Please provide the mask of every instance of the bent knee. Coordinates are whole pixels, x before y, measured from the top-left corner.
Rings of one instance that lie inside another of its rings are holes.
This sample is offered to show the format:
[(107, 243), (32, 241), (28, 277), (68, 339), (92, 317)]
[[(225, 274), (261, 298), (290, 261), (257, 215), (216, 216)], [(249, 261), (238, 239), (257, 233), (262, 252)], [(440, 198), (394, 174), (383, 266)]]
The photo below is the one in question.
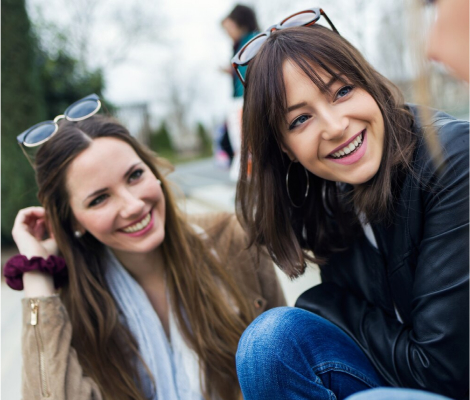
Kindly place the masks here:
[(248, 346), (255, 344), (263, 346), (279, 339), (284, 339), (286, 334), (291, 331), (293, 326), (299, 317), (299, 311), (304, 312), (306, 311), (291, 307), (277, 307), (269, 310), (263, 313), (254, 320), (247, 328), (244, 332), (240, 340), (239, 349)]
[(248, 357), (251, 362), (265, 362), (269, 360), (273, 354), (279, 356), (283, 349), (288, 349), (289, 352), (292, 347), (293, 343), (299, 343), (312, 330), (322, 330), (321, 326), (330, 323), (324, 319), (310, 312), (298, 308), (288, 307), (279, 307), (267, 311), (256, 318), (248, 327), (243, 334), (238, 345), (237, 356), (237, 365), (242, 364)]

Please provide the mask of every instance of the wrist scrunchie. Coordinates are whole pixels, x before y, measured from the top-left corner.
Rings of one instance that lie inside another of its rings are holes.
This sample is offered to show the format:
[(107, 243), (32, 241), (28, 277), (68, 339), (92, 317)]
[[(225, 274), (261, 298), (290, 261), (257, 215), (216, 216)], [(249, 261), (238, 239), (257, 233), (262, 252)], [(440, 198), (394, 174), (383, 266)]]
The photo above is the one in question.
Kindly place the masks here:
[(35, 256), (30, 259), (23, 255), (15, 255), (7, 261), (3, 269), (3, 274), (6, 279), (6, 282), (12, 289), (20, 291), (24, 289), (23, 282), (23, 273), (35, 270), (48, 273), (53, 276), (54, 284), (56, 289), (62, 286), (67, 280), (67, 271), (65, 261), (62, 257), (51, 255), (45, 260), (44, 258)]

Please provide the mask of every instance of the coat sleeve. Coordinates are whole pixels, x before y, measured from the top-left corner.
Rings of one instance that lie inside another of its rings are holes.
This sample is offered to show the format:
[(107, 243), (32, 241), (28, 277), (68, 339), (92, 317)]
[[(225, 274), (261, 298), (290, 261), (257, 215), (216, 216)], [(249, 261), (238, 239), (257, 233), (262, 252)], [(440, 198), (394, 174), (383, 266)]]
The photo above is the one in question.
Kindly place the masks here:
[(41, 400), (45, 398), (76, 400), (103, 400), (97, 384), (89, 377), (84, 376), (75, 349), (71, 346), (72, 328), (66, 309), (58, 296), (52, 296), (35, 299), (26, 298), (22, 300), (23, 310), (22, 352), (23, 356), (22, 398), (30, 400)]
[[(266, 302), (262, 307), (262, 311), (272, 308), (286, 305), (285, 296), (278, 277), (275, 270), (275, 266), (272, 260), (264, 248), (258, 248), (255, 246), (248, 247), (248, 240), (245, 232), (237, 220), (235, 216), (232, 216), (231, 223), (233, 231), (232, 244), (235, 249), (240, 249), (233, 252), (235, 254), (240, 251), (246, 255), (237, 258), (237, 263), (242, 264), (245, 258), (250, 265), (250, 268), (243, 268), (243, 265), (239, 265), (248, 273), (254, 273), (257, 279), (256, 290), (263, 297)], [(248, 277), (248, 275), (243, 277), (244, 282)], [(260, 305), (254, 304), (256, 308)]]
[(429, 173), (432, 169), (429, 164), (423, 169), (420, 182), (423, 187), (421, 198), (423, 213), (422, 239), (416, 244), (418, 257), (414, 267), (411, 309), (411, 324), (403, 325), (391, 314), (342, 288), (333, 282), (322, 284), (309, 290), (297, 304), (328, 319), (353, 337), (388, 383), (394, 386), (424, 389), (458, 399), (467, 397), (469, 385), (469, 290), (468, 282), (469, 268), (469, 232), (468, 228), (469, 212), (469, 185), (468, 122), (454, 121), (451, 127), (447, 127), (447, 137), (443, 139), (445, 161), (440, 174)]
[(255, 245), (248, 248), (248, 241), (247, 236), (237, 219), (235, 215), (227, 213), (195, 215), (189, 216), (189, 222), (201, 226), (211, 239), (214, 247), (221, 260), (233, 274), (253, 304), (258, 314), (267, 309), (286, 305), (284, 294), (275, 270), (274, 264), (263, 248), (258, 251)]
[[(266, 310), (277, 307), (286, 306), (286, 300), (278, 277), (276, 273), (274, 264), (270, 257), (262, 251), (259, 255), (259, 264), (255, 266), (257, 273), (258, 279), (261, 289), (261, 294), (266, 300)], [(256, 250), (253, 246), (249, 251), (256, 252)], [(252, 257), (257, 257), (257, 255), (252, 254)]]
[[(245, 290), (251, 293), (253, 297), (254, 305), (258, 313), (267, 310), (271, 308), (285, 306), (286, 302), (282, 288), (276, 273), (274, 264), (264, 248), (258, 248), (255, 246), (248, 247), (248, 239), (245, 232), (234, 215), (232, 215), (229, 221), (230, 241), (229, 250), (232, 267), (238, 276), (239, 281), (245, 286)], [(259, 304), (261, 295), (264, 304)]]

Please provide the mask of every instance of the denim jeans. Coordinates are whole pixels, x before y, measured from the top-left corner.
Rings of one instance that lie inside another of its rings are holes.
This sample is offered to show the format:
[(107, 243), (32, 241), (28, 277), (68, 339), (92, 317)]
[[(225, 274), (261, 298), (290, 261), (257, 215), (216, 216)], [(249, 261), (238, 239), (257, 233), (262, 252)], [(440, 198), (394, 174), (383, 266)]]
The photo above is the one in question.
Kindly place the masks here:
[(352, 339), (339, 328), (325, 319), (302, 309), (286, 307), (280, 307), (268, 311), (259, 316), (246, 330), (241, 337), (236, 357), (237, 371), (243, 395), (245, 400), (285, 400), (311, 399), (324, 400), (341, 400), (357, 392), (385, 385), (365, 355)]

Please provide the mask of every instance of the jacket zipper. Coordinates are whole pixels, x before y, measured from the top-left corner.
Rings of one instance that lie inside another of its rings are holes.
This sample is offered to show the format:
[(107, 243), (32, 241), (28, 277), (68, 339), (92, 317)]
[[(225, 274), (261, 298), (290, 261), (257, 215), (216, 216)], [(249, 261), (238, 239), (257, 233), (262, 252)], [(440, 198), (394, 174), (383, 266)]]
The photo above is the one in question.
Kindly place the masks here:
[(38, 349), (40, 378), (41, 382), (42, 397), (50, 397), (47, 380), (47, 375), (45, 365), (45, 360), (44, 347), (38, 323), (39, 301), (38, 299), (30, 299), (31, 315), (31, 324), (34, 330)]

